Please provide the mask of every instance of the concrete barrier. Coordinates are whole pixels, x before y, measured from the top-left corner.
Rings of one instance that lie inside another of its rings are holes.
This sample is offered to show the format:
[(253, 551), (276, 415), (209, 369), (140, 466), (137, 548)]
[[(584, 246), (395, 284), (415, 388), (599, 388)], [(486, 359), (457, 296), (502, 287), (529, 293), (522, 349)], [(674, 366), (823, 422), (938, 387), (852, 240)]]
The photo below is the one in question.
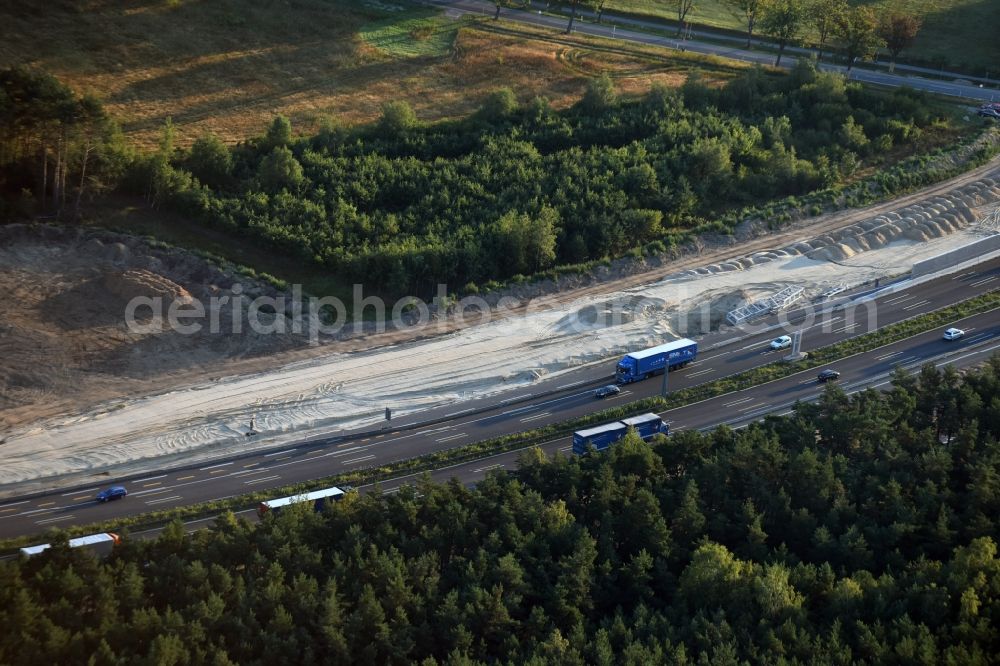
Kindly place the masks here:
[(912, 277), (916, 278), (941, 271), (948, 268), (977, 258), (1000, 249), (1000, 232), (986, 237), (969, 244), (913, 264)]

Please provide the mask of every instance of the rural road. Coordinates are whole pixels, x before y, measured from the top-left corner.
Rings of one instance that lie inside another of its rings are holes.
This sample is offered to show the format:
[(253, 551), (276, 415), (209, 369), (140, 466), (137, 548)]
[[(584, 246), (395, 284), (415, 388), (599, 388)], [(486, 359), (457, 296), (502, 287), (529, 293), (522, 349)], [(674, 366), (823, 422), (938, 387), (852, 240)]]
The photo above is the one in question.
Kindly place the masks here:
[[(574, 33), (589, 35), (733, 59), (763, 65), (774, 65), (775, 54), (694, 40), (663, 36), (615, 25), (585, 22), (578, 19), (574, 26)], [(908, 87), (942, 95), (984, 101), (1000, 101), (1000, 91), (967, 82), (937, 80), (925, 77), (855, 68), (848, 73), (845, 66), (820, 61), (818, 69), (846, 74), (849, 79), (889, 87)], [(548, 28), (558, 31), (565, 30), (568, 19), (525, 10), (504, 8), (500, 15), (504, 20)], [(494, 3), (478, 0), (424, 0), (425, 4), (443, 9), (453, 13), (475, 15), (493, 15), (495, 11)], [(781, 67), (791, 68), (795, 61), (795, 54), (787, 52)]]

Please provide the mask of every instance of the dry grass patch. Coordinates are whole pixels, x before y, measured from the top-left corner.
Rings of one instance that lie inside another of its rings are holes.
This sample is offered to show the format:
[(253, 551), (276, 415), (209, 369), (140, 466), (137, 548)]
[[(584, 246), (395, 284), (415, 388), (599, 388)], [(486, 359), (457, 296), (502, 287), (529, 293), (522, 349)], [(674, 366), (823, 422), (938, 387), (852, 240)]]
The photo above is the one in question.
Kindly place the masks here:
[[(560, 108), (573, 103), (581, 95), (588, 77), (606, 71), (614, 77), (621, 93), (640, 94), (655, 82), (676, 86), (691, 68), (708, 68), (708, 79), (723, 80), (740, 68), (730, 64), (712, 63), (651, 47), (626, 47), (620, 43), (484, 20), (453, 20), (417, 8), (396, 13), (402, 32), (371, 31), (371, 26), (389, 26), (394, 18), (372, 3), (304, 0), (278, 4), (259, 1), (219, 0), (169, 3), (151, 0), (73, 2), (56, 0), (42, 9), (28, 0), (0, 5), (0, 66), (27, 64), (46, 69), (79, 91), (92, 91), (102, 98), (131, 140), (142, 147), (154, 144), (166, 117), (173, 118), (181, 145), (211, 131), (230, 143), (261, 133), (276, 113), (288, 116), (299, 133), (315, 131), (325, 115), (349, 125), (377, 119), (383, 101), (408, 100), (423, 121), (463, 116), (478, 107), (487, 94), (501, 85), (511, 87), (523, 101), (542, 94)], [(368, 35), (402, 35), (394, 50), (385, 48), (390, 42), (369, 43), (358, 36), (368, 25)]]

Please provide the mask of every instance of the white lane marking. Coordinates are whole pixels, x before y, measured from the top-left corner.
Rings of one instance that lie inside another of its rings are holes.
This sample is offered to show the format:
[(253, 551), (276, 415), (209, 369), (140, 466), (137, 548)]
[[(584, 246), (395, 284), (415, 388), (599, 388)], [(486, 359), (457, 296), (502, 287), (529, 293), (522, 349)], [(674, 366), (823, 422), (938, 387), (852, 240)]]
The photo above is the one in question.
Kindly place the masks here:
[(7, 507), (11, 507), (27, 503), (30, 501), (28, 500), (25, 500), (21, 501), (15, 502), (4, 504), (5, 505), (0, 505), (0, 510), (6, 509)]
[(199, 471), (204, 471), (213, 469), (226, 466), (231, 465), (234, 463), (232, 462), (225, 462), (227, 463), (223, 463), (210, 466), (201, 468), (200, 467)]
[(473, 470), (474, 473), (477, 473), (495, 469), (501, 468), (506, 465), (502, 463), (498, 463), (496, 464), (490, 465), (479, 468)]
[(203, 522), (216, 519), (219, 516), (209, 516), (211, 517), (202, 518), (189, 521), (181, 523), (184, 525), (191, 525), (196, 523)]
[(916, 294), (904, 294), (906, 295), (899, 296), (883, 301), (883, 304), (893, 304), (908, 300), (916, 297)]
[(38, 525), (46, 524), (72, 519), (75, 517), (72, 515), (63, 516), (57, 517), (36, 521)]
[(560, 390), (575, 387), (587, 382), (589, 380), (581, 380), (579, 381), (570, 383), (559, 386), (556, 387), (556, 390)]
[(369, 444), (362, 446), (356, 446), (333, 452), (327, 453), (320, 457), (339, 456), (364, 450), (372, 447), (375, 444)]
[(711, 368), (692, 373), (690, 373), (686, 376), (694, 378), (695, 377), (706, 374), (716, 371), (716, 368)]
[(984, 341), (994, 336), (992, 333), (980, 333), (976, 335), (968, 338), (967, 338), (965, 342), (967, 344), (973, 344)]
[(498, 416), (507, 416), (527, 411), (538, 408), (538, 406), (534, 405), (527, 406), (503, 412)]
[(274, 480), (280, 478), (280, 474), (267, 477), (263, 477), (242, 482), (246, 485), (260, 483)]
[(532, 394), (525, 394), (527, 395), (515, 396), (501, 401), (497, 404), (502, 405), (507, 404), (511, 402), (523, 399), (527, 399), (533, 397)]
[(467, 409), (445, 415), (445, 418), (451, 418), (469, 413), (475, 411), (475, 407)]
[(169, 486), (167, 487), (159, 488), (142, 491), (136, 491), (129, 494), (132, 496), (137, 496), (150, 495), (157, 494), (170, 491), (177, 486)]
[(231, 473), (227, 476), (236, 477), (246, 477), (262, 473), (265, 473), (273, 471), (271, 467), (267, 467), (263, 468), (259, 468), (250, 470), (245, 470)]
[(900, 355), (904, 353), (904, 351), (898, 351), (876, 357), (874, 360), (879, 361), (883, 361), (892, 357)]
[(153, 505), (157, 504), (181, 499), (181, 496), (177, 495), (169, 496), (170, 497), (159, 498), (152, 500), (147, 500), (145, 503), (148, 505)]
[(751, 401), (755, 399), (754, 397), (746, 397), (744, 398), (727, 403), (723, 405), (727, 407), (731, 407), (743, 403)]
[(903, 307), (902, 310), (906, 311), (925, 306), (931, 303), (931, 301), (926, 299), (913, 304)]
[(769, 407), (771, 403), (757, 403), (757, 404), (746, 406), (739, 409), (736, 411), (742, 412)]
[(153, 480), (165, 478), (168, 475), (166, 474), (150, 477), (138, 480), (131, 482), (134, 484), (138, 484)]
[(444, 442), (456, 439), (465, 436), (465, 432), (460, 433), (446, 437), (435, 440), (437, 442)]
[[(424, 435), (438, 432), (442, 432), (453, 428), (455, 425), (446, 425), (446, 426), (417, 431), (412, 434), (417, 435)], [(366, 441), (365, 439), (360, 441)], [(342, 444), (338, 446), (343, 446)]]
[(291, 453), (297, 450), (297, 448), (286, 450), (273, 453), (265, 454), (264, 453), (263, 457), (271, 457)]
[(96, 487), (94, 488), (80, 490), (62, 494), (63, 497), (71, 495), (76, 495), (79, 493), (91, 493), (100, 489)]
[(570, 445), (568, 446), (562, 447), (558, 449), (560, 452), (572, 450), (572, 445)]
[(520, 419), (519, 422), (523, 423), (551, 416), (551, 412), (548, 411)]
[(990, 277), (971, 283), (967, 286), (974, 287), (978, 287), (988, 283), (996, 279), (998, 276), (990, 276)]
[(830, 332), (834, 333), (840, 333), (850, 331), (852, 331), (860, 325), (860, 322), (857, 322), (850, 324)]
[[(17, 516), (25, 516), (40, 513), (46, 513), (54, 511), (62, 507), (50, 507), (48, 508), (40, 509), (36, 509), (22, 512), (14, 515)], [(10, 515), (6, 517), (11, 517)]]
[(376, 456), (373, 454), (367, 456), (363, 456), (358, 458), (342, 461), (343, 464), (346, 465), (352, 464), (376, 458)]
[(970, 272), (964, 273), (960, 275), (958, 275), (952, 278), (952, 280), (958, 280), (962, 279), (966, 277), (970, 277), (977, 274), (979, 272), (977, 271), (972, 271)]

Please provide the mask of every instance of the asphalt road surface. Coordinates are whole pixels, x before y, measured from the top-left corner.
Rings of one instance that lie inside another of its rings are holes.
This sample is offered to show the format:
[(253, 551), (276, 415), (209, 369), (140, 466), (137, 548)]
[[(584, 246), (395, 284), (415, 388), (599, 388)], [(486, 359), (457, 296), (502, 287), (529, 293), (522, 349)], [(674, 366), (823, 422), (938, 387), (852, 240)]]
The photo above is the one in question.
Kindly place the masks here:
[[(593, 396), (593, 388), (612, 381), (615, 358), (508, 395), (504, 394), (395, 420), (390, 429), (305, 441), (275, 450), (127, 479), (108, 477), (90, 485), (15, 498), (0, 503), (0, 539), (42, 532), (49, 527), (91, 523), (275, 488), (430, 453), (582, 416), (597, 410), (657, 394), (661, 388), (660, 376), (624, 387), (620, 395), (598, 401)], [(790, 322), (787, 330), (804, 329), (802, 349), (806, 351), (834, 343), (996, 288), (1000, 283), (1000, 258), (970, 269), (881, 296), (872, 304), (860, 305), (815, 317), (802, 309), (781, 315)], [(894, 366), (915, 367), (932, 359), (964, 365), (983, 359), (1000, 345), (1000, 310), (952, 323), (968, 332), (965, 338), (952, 342), (942, 341), (939, 329), (837, 363), (835, 368), (843, 373), (840, 383), (849, 389), (880, 384)], [(719, 424), (740, 425), (768, 413), (785, 411), (796, 399), (812, 399), (819, 393), (813, 371), (665, 413), (673, 432), (685, 428), (707, 428)], [(782, 332), (775, 317), (756, 325), (758, 332), (728, 332), (706, 336), (700, 343), (702, 351), (695, 362), (669, 376), (671, 390), (698, 385), (781, 359), (788, 351), (771, 352), (767, 343)], [(437, 471), (438, 477), (456, 474), (465, 481), (493, 466), (508, 466), (517, 456), (509, 453), (492, 460)], [(100, 504), (93, 497), (103, 486), (124, 484), (130, 493), (126, 499)], [(568, 440), (549, 444), (546, 450), (568, 450)]]
[[(764, 65), (774, 65), (774, 53), (752, 51), (731, 46), (662, 36), (610, 25), (591, 23), (577, 20), (574, 25), (574, 33), (584, 34), (717, 56)], [(847, 74), (850, 79), (890, 87), (908, 87), (938, 94), (984, 101), (1000, 100), (1000, 94), (997, 90), (980, 87), (969, 82), (937, 80), (918, 76), (905, 76), (886, 72), (855, 68), (848, 73), (846, 67), (824, 62), (818, 64), (819, 69)], [(504, 9), (500, 14), (505, 20), (548, 28), (558, 31), (565, 30), (568, 18), (515, 9)], [(495, 11), (494, 3), (477, 0), (425, 0), (425, 4), (441, 8), (453, 13), (492, 16)], [(794, 65), (795, 55), (787, 53), (781, 65), (788, 68)]]

